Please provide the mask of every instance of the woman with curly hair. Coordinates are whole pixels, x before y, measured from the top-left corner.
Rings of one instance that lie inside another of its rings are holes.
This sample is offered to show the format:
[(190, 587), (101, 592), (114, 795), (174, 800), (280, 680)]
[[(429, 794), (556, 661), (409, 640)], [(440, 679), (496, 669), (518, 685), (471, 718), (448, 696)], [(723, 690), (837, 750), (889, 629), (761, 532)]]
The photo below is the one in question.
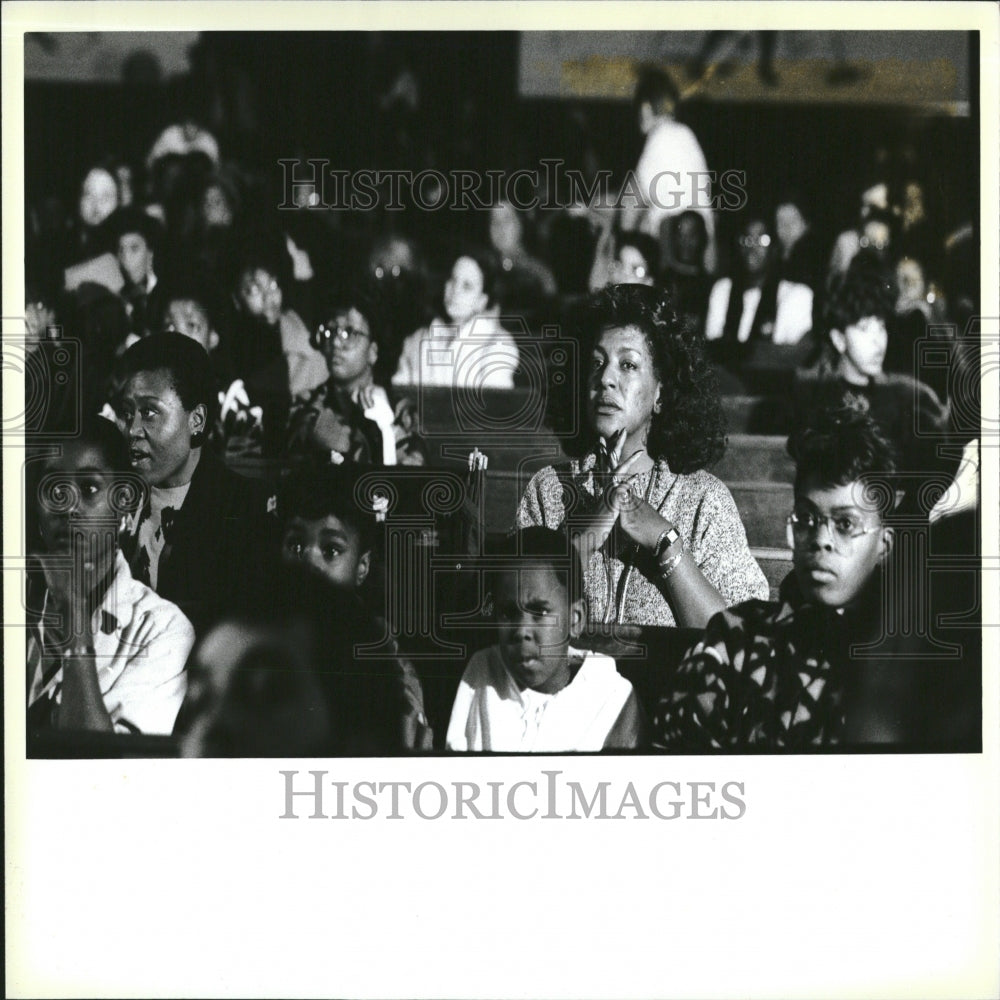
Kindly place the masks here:
[(587, 300), (581, 319), (581, 359), (588, 368), (580, 435), (576, 442), (581, 453), (564, 468), (547, 467), (534, 476), (523, 495), (517, 515), (518, 526), (566, 527), (585, 567), (585, 589), (591, 622), (703, 627), (714, 613), (747, 599), (768, 597), (767, 581), (749, 551), (745, 530), (727, 487), (704, 469), (720, 458), (725, 448), (723, 418), (711, 369), (703, 358), (697, 337), (684, 329), (664, 292), (638, 284), (608, 287)]

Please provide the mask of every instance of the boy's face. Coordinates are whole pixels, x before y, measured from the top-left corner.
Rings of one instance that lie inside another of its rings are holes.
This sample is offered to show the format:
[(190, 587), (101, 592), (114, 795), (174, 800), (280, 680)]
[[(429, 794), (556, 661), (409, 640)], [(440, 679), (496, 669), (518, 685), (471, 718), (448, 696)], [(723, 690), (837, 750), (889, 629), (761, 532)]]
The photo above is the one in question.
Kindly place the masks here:
[(123, 233), (119, 239), (117, 257), (122, 272), (131, 283), (136, 284), (144, 282), (151, 271), (153, 266), (153, 255), (145, 238), (140, 233)]
[(363, 549), (360, 532), (331, 513), (320, 519), (308, 519), (298, 516), (290, 518), (285, 529), (282, 545), (282, 558), (289, 563), (304, 563), (344, 589), (356, 589), (365, 581), (370, 568), (371, 551)]
[(200, 303), (192, 299), (173, 299), (168, 305), (164, 322), (165, 329), (180, 333), (194, 340), (210, 352), (218, 345), (218, 334), (213, 330), (207, 313)]
[(570, 605), (564, 578), (548, 566), (506, 571), (498, 574), (494, 584), (494, 602), (501, 656), (508, 670), (521, 688), (529, 688), (546, 693), (559, 692), (569, 681), (567, 651), (570, 639), (578, 637), (582, 631), (585, 612), (582, 598)]
[(114, 178), (106, 170), (95, 168), (87, 174), (82, 186), (79, 207), (80, 218), (88, 226), (97, 226), (110, 216), (118, 206), (118, 193)]
[(861, 382), (881, 375), (888, 343), (888, 336), (885, 322), (881, 317), (868, 316), (847, 327), (844, 331), (831, 330), (831, 339), (835, 348), (840, 355), (839, 373), (849, 381)]
[(369, 379), (372, 368), (377, 359), (377, 346), (372, 339), (370, 327), (364, 315), (354, 306), (344, 311), (339, 311), (325, 327), (321, 338), (322, 350), (333, 381), (340, 386), (349, 387)]
[[(828, 607), (839, 608), (850, 604), (859, 594), (891, 547), (891, 529), (885, 527), (875, 506), (865, 498), (865, 484), (856, 481), (846, 485), (830, 486), (808, 479), (796, 486), (795, 512), (801, 524), (790, 531), (794, 567), (801, 590), (808, 600)], [(806, 523), (811, 517), (815, 522), (811, 528)]]

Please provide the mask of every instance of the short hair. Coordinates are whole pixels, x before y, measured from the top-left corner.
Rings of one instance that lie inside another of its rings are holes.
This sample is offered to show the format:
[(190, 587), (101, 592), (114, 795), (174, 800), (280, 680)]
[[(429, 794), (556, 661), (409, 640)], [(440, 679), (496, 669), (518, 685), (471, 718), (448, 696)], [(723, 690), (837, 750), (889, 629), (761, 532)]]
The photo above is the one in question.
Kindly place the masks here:
[(630, 246), (634, 248), (643, 256), (652, 272), (656, 272), (659, 267), (659, 260), (660, 252), (658, 242), (648, 234), (632, 230), (625, 230), (620, 233), (617, 242), (617, 251), (626, 246)]
[[(843, 486), (867, 478), (875, 477), (887, 482), (896, 475), (899, 459), (896, 447), (870, 415), (867, 400), (847, 392), (839, 401), (815, 412), (805, 426), (795, 431), (788, 439), (787, 449), (796, 464), (795, 485), (796, 493), (808, 479), (829, 486)], [(885, 502), (880, 504), (884, 515), (894, 507), (893, 490), (870, 490), (875, 499), (885, 491)]]
[[(687, 328), (678, 316), (669, 290), (637, 284), (620, 284), (606, 287), (587, 298), (575, 317), (580, 346), (580, 379), (586, 379), (592, 350), (603, 329), (635, 326), (644, 334), (659, 378), (663, 384), (662, 405), (659, 413), (653, 413), (647, 448), (651, 458), (666, 460), (673, 472), (687, 474), (711, 465), (721, 458), (725, 449), (725, 422), (714, 372), (705, 357), (701, 334)], [(577, 417), (577, 427), (584, 429), (575, 441), (567, 441), (567, 449), (583, 452), (594, 443), (582, 411)], [(577, 395), (581, 408), (586, 402), (586, 385), (579, 385)]]
[(155, 254), (158, 250), (162, 241), (163, 229), (160, 221), (137, 206), (130, 205), (118, 208), (110, 217), (108, 221), (109, 230), (116, 241), (126, 234), (138, 234), (144, 239), (150, 251)]
[(869, 316), (876, 316), (884, 320), (893, 315), (898, 295), (894, 275), (874, 253), (862, 249), (853, 259), (846, 273), (832, 289), (828, 297), (824, 312), (824, 324), (827, 331), (836, 330), (842, 331)]
[(644, 103), (650, 104), (655, 115), (670, 113), (679, 101), (679, 93), (673, 79), (667, 71), (659, 67), (647, 66), (639, 70), (633, 97), (633, 106), (636, 114)]
[(354, 307), (366, 319), (371, 335), (371, 340), (381, 347), (385, 345), (388, 323), (382, 292), (376, 278), (362, 280), (353, 284), (339, 284), (330, 288), (322, 298), (319, 318), (319, 322), (329, 322), (339, 313), (343, 313)]
[(213, 417), (217, 399), (210, 359), (204, 348), (191, 338), (177, 332), (157, 332), (139, 341), (126, 351), (122, 359), (123, 374), (126, 379), (141, 372), (163, 371), (167, 373), (172, 387), (179, 397), (184, 408), (190, 412), (200, 404), (205, 405), (210, 422)]
[(487, 554), (492, 557), (509, 557), (513, 560), (509, 566), (498, 567), (490, 571), (491, 582), (498, 574), (514, 570), (547, 567), (557, 574), (567, 572), (567, 588), (571, 602), (584, 597), (584, 577), (582, 563), (577, 549), (565, 532), (539, 526), (530, 526), (515, 531), (487, 546)]
[(284, 525), (294, 516), (310, 521), (321, 519), (331, 515), (358, 532), (361, 540), (362, 551), (371, 551), (377, 543), (377, 524), (374, 511), (366, 511), (359, 503), (357, 496), (358, 472), (347, 465), (307, 464), (293, 470), (280, 485), (277, 494), (277, 514)]
[(479, 246), (461, 248), (454, 256), (452, 262), (452, 269), (457, 261), (464, 257), (471, 259), (477, 264), (483, 279), (483, 290), (487, 297), (487, 305), (495, 305), (500, 270), (500, 266), (497, 256), (492, 250)]
[[(68, 445), (93, 448), (97, 451), (108, 474), (122, 477), (113, 490), (117, 509), (139, 510), (145, 498), (145, 488), (140, 478), (134, 471), (131, 463), (129, 442), (115, 422), (101, 416), (88, 413), (82, 416), (80, 423)], [(32, 447), (32, 435), (28, 434), (27, 444)]]
[(221, 338), (225, 327), (225, 311), (221, 297), (216, 286), (210, 282), (192, 275), (173, 276), (165, 286), (162, 302), (162, 316), (158, 319), (165, 320), (168, 308), (172, 303), (180, 301), (190, 301), (196, 303), (206, 315), (210, 326)]

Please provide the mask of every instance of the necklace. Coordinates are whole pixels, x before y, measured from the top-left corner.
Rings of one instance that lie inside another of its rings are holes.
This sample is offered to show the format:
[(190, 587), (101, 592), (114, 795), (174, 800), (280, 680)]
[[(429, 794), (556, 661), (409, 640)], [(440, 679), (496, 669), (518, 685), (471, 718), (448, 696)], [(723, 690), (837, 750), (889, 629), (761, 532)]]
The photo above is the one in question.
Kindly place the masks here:
[[(605, 572), (606, 576), (607, 600), (604, 619), (604, 624), (621, 623), (623, 616), (628, 587), (635, 567), (634, 557), (625, 567), (619, 584), (618, 593), (616, 602), (612, 597), (614, 586), (613, 573), (610, 559), (605, 559)], [(659, 474), (659, 464), (655, 462), (649, 473), (649, 479), (643, 499), (648, 505), (654, 484)], [(639, 551), (638, 543), (632, 543), (630, 547), (634, 549), (634, 554), (637, 555)]]

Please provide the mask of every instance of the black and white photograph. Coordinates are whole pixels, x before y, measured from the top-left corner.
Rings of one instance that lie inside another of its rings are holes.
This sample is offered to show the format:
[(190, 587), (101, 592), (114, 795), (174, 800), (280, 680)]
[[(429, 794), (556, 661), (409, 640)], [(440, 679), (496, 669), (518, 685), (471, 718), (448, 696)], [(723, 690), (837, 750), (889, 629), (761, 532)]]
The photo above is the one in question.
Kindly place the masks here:
[(991, 4), (811, 4), (23, 4), (4, 8), (4, 602), (9, 996), (992, 997), (999, 988), (998, 537), (998, 10)]

